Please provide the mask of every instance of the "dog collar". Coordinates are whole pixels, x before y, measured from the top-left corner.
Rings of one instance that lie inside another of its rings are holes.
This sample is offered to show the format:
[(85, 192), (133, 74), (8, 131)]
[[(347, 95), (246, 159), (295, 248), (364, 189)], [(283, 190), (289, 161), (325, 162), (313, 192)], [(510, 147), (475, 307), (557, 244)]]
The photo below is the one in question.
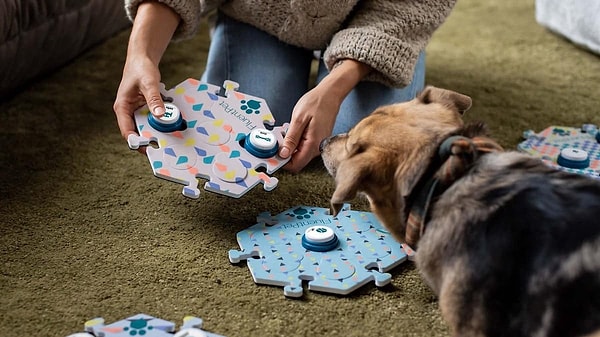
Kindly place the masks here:
[(405, 241), (412, 248), (416, 250), (419, 239), (423, 236), (430, 213), (430, 209), (435, 199), (446, 190), (457, 180), (470, 170), (473, 164), (480, 156), (491, 152), (502, 151), (502, 147), (488, 137), (476, 137), (470, 138), (458, 135), (454, 135), (445, 139), (438, 148), (437, 156), (432, 160), (428, 168), (410, 195), (407, 201), (407, 210)]

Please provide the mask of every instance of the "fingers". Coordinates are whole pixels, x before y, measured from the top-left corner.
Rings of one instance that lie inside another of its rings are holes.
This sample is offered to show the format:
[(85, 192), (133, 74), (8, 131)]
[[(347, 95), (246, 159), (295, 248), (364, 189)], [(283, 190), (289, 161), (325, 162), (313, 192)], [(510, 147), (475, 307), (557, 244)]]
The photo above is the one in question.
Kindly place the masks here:
[(165, 112), (165, 104), (162, 99), (159, 88), (160, 74), (157, 69), (147, 69), (143, 76), (140, 80), (139, 89), (146, 101), (146, 104), (148, 104), (148, 108), (153, 115), (157, 117), (162, 116)]
[(154, 116), (160, 117), (164, 114), (165, 110), (164, 103), (160, 94), (159, 88), (159, 83), (154, 81), (150, 81), (152, 82), (142, 84), (140, 90), (145, 98), (149, 109)]
[(301, 142), (304, 131), (305, 133), (306, 125), (296, 120), (292, 120), (284, 138), (282, 147), (279, 152), (279, 156), (285, 159), (291, 157), (290, 161), (283, 168), (292, 172), (299, 172), (303, 166), (303, 155), (297, 156), (295, 153), (299, 146)]
[(136, 129), (135, 121), (132, 117), (132, 113), (131, 108), (122, 103), (116, 102), (113, 108), (117, 119), (118, 126), (121, 132), (122, 137), (127, 140), (127, 139), (130, 134), (137, 134)]
[(293, 155), (301, 141), (302, 137), (307, 125), (308, 124), (300, 120), (292, 120), (289, 127), (284, 139), (283, 144), (279, 152), (279, 156), (285, 159)]
[(291, 156), (297, 147), (299, 143), (299, 139), (298, 138), (295, 134), (290, 136), (289, 132), (284, 139), (283, 145), (279, 152), (280, 157), (286, 159)]
[(291, 123), (283, 142), (283, 145), (279, 153), (280, 157), (287, 158), (291, 156), (290, 160), (283, 168), (291, 172), (296, 173), (300, 171), (314, 158), (319, 154), (318, 147), (312, 139), (306, 135), (308, 123), (303, 123), (297, 119), (296, 121)]
[(142, 106), (147, 104), (149, 109), (153, 115), (159, 117), (163, 115), (165, 111), (164, 104), (160, 93), (159, 86), (160, 74), (154, 65), (148, 62), (142, 60), (131, 63), (127, 63), (124, 69), (123, 77), (118, 89), (116, 99), (113, 108), (122, 137), (126, 139), (132, 134), (137, 134), (137, 130), (134, 117), (134, 112)]
[[(135, 110), (141, 106), (142, 106), (146, 103), (140, 104), (138, 103), (134, 106), (117, 101), (113, 107), (117, 119), (117, 123), (119, 128), (122, 136), (126, 141), (130, 135), (137, 135), (137, 131), (136, 127), (135, 120), (132, 115)], [(146, 152), (146, 146), (142, 146), (136, 150), (144, 155)]]
[(137, 134), (136, 124), (133, 115), (134, 111), (145, 104), (145, 101), (143, 97), (135, 87), (134, 90), (129, 90), (127, 86), (122, 82), (120, 86), (113, 106), (119, 129), (123, 138), (127, 139), (130, 134)]
[(293, 173), (298, 173), (316, 157), (319, 155), (318, 148), (318, 144), (308, 139), (303, 139), (300, 143), (296, 150), (292, 155), (292, 157), (288, 163), (282, 168)]
[[(283, 140), (282, 147), (279, 152), (280, 157), (284, 158), (291, 158), (284, 168), (292, 172), (298, 172), (308, 164), (313, 159), (319, 155), (319, 145), (322, 139), (330, 134), (334, 124), (336, 114), (328, 114), (326, 109), (320, 109), (316, 108), (318, 102), (313, 104), (314, 96), (314, 92), (310, 92), (299, 100), (294, 109), (289, 127)], [(321, 114), (317, 114), (320, 110)]]

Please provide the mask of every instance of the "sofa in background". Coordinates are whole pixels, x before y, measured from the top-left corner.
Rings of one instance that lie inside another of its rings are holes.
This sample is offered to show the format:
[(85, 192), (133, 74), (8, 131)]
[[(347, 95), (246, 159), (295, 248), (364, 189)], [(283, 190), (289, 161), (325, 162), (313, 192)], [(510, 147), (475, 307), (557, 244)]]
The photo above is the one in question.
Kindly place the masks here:
[(123, 0), (1, 0), (0, 5), (0, 101), (5, 100), (36, 77), (47, 73), (65, 64), (89, 48), (125, 28), (130, 24), (125, 15)]

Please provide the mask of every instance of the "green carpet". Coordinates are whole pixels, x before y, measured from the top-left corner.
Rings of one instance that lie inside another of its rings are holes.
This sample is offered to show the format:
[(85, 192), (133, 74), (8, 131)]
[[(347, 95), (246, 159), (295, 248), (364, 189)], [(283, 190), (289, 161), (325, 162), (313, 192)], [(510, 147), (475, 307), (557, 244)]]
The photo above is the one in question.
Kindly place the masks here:
[[(117, 130), (112, 106), (124, 59), (128, 32), (121, 33), (0, 105), (0, 336), (63, 336), (83, 330), (84, 321), (100, 316), (110, 323), (141, 312), (181, 324), (182, 317), (190, 314), (204, 319), (204, 329), (227, 336), (448, 336), (448, 332), (438, 310), (436, 298), (423, 283), (411, 262), (392, 270), (392, 283), (380, 289), (371, 284), (346, 297), (310, 292), (298, 300), (284, 298), (282, 288), (255, 285), (245, 264), (230, 265), (227, 250), (238, 248), (234, 233), (254, 224), (257, 213), (268, 210), (274, 214), (300, 204), (326, 207), (334, 186), (318, 159), (299, 175), (278, 171), (279, 185), (272, 193), (256, 188), (239, 200), (206, 192), (196, 201), (180, 196), (181, 186), (153, 177), (146, 158), (129, 149)], [(515, 148), (524, 129), (540, 130), (550, 125), (578, 126), (584, 123), (600, 124), (598, 97), (600, 93), (600, 58), (571, 44), (535, 24), (533, 0), (462, 0), (428, 47), (427, 83), (472, 95), (475, 103), (467, 118), (487, 121), (493, 134), (506, 148)], [(194, 40), (170, 45), (162, 65), (163, 80), (169, 88), (188, 77), (200, 77), (207, 49), (205, 33)], [(354, 209), (365, 209), (364, 200), (357, 200)]]

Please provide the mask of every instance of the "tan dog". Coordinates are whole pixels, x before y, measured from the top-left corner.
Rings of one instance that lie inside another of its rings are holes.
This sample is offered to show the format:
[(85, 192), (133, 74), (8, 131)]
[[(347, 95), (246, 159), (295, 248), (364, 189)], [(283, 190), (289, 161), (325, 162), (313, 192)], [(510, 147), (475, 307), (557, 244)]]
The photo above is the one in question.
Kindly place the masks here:
[(443, 317), (448, 323), (454, 336), (578, 336), (600, 333), (600, 194), (600, 182), (578, 175), (555, 170), (532, 157), (516, 152), (504, 152), (492, 139), (485, 137), (483, 124), (464, 125), (461, 115), (472, 106), (470, 97), (454, 92), (428, 86), (417, 98), (411, 101), (379, 108), (347, 133), (324, 140), (322, 144), (322, 158), (330, 174), (335, 178), (336, 188), (331, 199), (332, 211), (336, 215), (344, 202), (351, 201), (359, 194), (366, 194), (372, 210), (397, 239), (417, 248), (416, 263), (425, 280), (438, 296)]

